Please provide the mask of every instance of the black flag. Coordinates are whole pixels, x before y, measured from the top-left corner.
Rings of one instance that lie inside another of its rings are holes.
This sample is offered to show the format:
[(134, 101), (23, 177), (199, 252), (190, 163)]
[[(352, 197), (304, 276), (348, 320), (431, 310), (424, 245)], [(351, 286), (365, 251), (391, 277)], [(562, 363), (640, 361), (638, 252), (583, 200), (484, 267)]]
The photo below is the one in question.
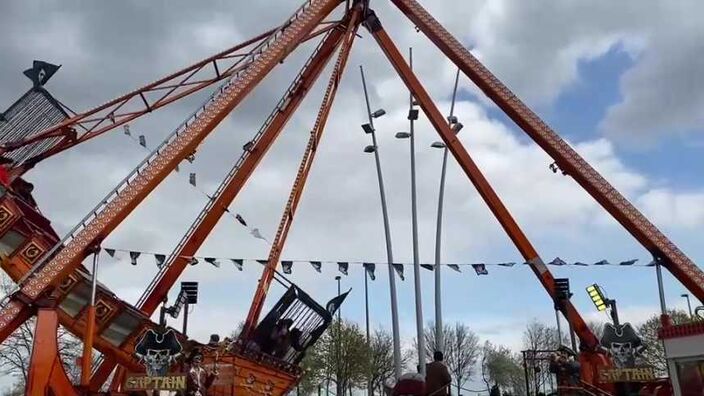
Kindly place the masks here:
[(346, 298), (349, 293), (350, 293), (351, 289), (346, 292), (330, 300), (326, 305), (326, 310), (332, 315), (334, 315)]
[(144, 135), (139, 135), (138, 140), (140, 145), (146, 148), (146, 139)]
[(293, 262), (291, 261), (281, 261), (282, 269), (283, 273), (286, 274), (291, 274), (292, 272), (292, 268)]
[(460, 268), (458, 264), (448, 264), (447, 266), (452, 269), (458, 272), (461, 272)]
[(243, 260), (241, 259), (231, 259), (231, 260), (235, 266), (239, 271), (242, 271), (243, 269)]
[(560, 258), (558, 257), (555, 258), (555, 259), (548, 263), (548, 265), (563, 266), (567, 264), (567, 263)]
[(218, 268), (220, 268), (220, 264), (216, 258), (208, 257), (203, 259), (205, 260), (205, 261), (214, 266)]
[(486, 268), (485, 264), (472, 264), (472, 266), (474, 269), (477, 275), (488, 275), (488, 271)]
[(369, 276), (369, 277), (373, 282), (375, 279), (375, 264), (373, 263), (363, 263), (363, 267), (365, 268), (366, 272)]
[(347, 262), (338, 262), (338, 270), (345, 275), (348, 275), (348, 269), (349, 263)]
[(193, 266), (198, 264), (199, 262), (197, 258), (195, 257), (191, 257), (189, 261), (189, 265)]
[(137, 259), (140, 255), (141, 254), (140, 252), (132, 251), (130, 252), (131, 264), (136, 266), (137, 264)]
[(637, 259), (632, 259), (630, 260), (624, 261), (619, 263), (619, 265), (624, 266), (629, 266), (634, 264), (639, 260)]
[(315, 270), (320, 273), (321, 272), (321, 268), (322, 264), (320, 261), (310, 261), (310, 263)]
[(244, 226), (247, 227), (247, 224), (243, 218), (240, 214), (236, 214), (236, 216), (235, 217), (238, 222)]
[(434, 271), (434, 265), (428, 264), (420, 264), (421, 267), (425, 269), (430, 271)]
[(189, 183), (195, 187), (196, 185), (196, 173), (190, 173), (189, 176)]
[(256, 261), (263, 265), (267, 265), (268, 261), (267, 259), (260, 259), (256, 260)]
[(404, 271), (404, 267), (403, 264), (394, 263), (392, 265), (394, 269), (402, 281), (406, 280), (405, 279), (403, 271)]
[(115, 249), (108, 248), (104, 248), (105, 251), (109, 256), (114, 258), (115, 256)]
[(166, 256), (163, 254), (155, 254), (154, 256), (156, 263), (157, 267), (160, 268), (162, 267), (165, 261)]
[(33, 67), (24, 71), (23, 74), (29, 78), (33, 83), (34, 87), (40, 87), (46, 84), (46, 83), (56, 72), (61, 66), (59, 66), (42, 61), (35, 60), (33, 63)]

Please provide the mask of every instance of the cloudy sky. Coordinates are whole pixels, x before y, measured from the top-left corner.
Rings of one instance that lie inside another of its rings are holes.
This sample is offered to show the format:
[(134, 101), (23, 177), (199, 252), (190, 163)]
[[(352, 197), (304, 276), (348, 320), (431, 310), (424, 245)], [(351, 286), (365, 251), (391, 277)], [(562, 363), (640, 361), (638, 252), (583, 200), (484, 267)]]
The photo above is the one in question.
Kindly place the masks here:
[[(704, 78), (702, 4), (695, 1), (611, 2), (494, 0), (422, 1), (443, 24), (696, 262), (704, 261), (704, 187), (701, 176), (704, 165)], [(282, 23), (298, 5), (297, 0), (187, 2), (183, 1), (124, 2), (48, 1), (5, 1), (0, 18), (0, 108), (6, 108), (30, 86), (21, 73), (35, 58), (63, 65), (47, 87), (63, 103), (78, 110), (92, 107)], [(384, 262), (386, 257), (373, 158), (361, 150), (371, 141), (359, 128), (366, 116), (358, 68), (365, 65), (373, 107), (386, 109), (387, 115), (376, 122), (389, 204), (395, 261), (412, 262), (409, 151), (408, 142), (394, 139), (393, 133), (407, 129), (407, 91), (366, 31), (361, 30), (284, 253), (283, 259)], [(462, 76), (456, 113), (465, 127), (459, 136), (546, 262), (557, 256), (567, 261), (650, 259), (648, 253), (569, 178), (549, 171), (550, 159)], [(185, 173), (197, 172), (198, 189), (211, 194), (274, 105), (315, 44), (310, 42), (271, 73), (252, 95), (221, 124), (199, 149), (194, 164), (183, 164), (184, 173), (171, 175), (107, 240), (103, 246), (122, 249), (169, 253), (206, 202), (203, 193), (189, 186)], [(462, 274), (444, 271), (444, 320), (465, 322), (483, 339), (520, 349), (522, 329), (529, 320), (554, 321), (551, 302), (528, 268), (489, 267), (489, 276), (478, 277), (467, 267)], [(36, 185), (36, 200), (61, 234), (71, 228), (148, 153), (118, 130), (46, 161), (26, 175)], [(274, 234), (321, 98), (326, 72), (230, 208), (270, 238)], [(443, 261), (449, 263), (521, 261), (520, 256), (455, 162), (450, 160), (445, 203)], [(242, 273), (227, 264), (220, 269), (204, 264), (189, 268), (181, 279), (201, 281), (201, 299), (191, 315), (191, 334), (203, 342), (210, 333), (228, 333), (246, 314), (261, 266), (249, 262)], [(570, 277), (577, 309), (588, 319), (606, 319), (596, 313), (583, 288), (597, 282), (618, 300), (623, 321), (639, 322), (659, 309), (653, 268), (553, 267), (555, 276)], [(455, 67), (387, 1), (370, 2), (401, 50), (413, 46), (417, 73), (444, 113), (448, 112)], [(420, 261), (433, 262), (437, 198), (442, 151), (430, 148), (437, 135), (422, 115), (416, 135)], [(200, 250), (199, 256), (262, 258), (268, 254), (268, 246), (226, 215)], [(102, 258), (100, 279), (124, 299), (134, 302), (157, 270), (150, 257), (143, 257), (135, 268), (124, 254), (120, 260)], [(130, 125), (152, 148), (202, 101), (202, 95), (178, 102)], [(336, 294), (336, 267), (328, 264), (319, 275), (306, 264), (295, 264), (291, 278), (323, 303)], [(372, 328), (390, 328), (387, 268), (380, 268), (369, 290)], [(343, 288), (353, 288), (342, 315), (364, 325), (363, 270), (355, 265), (342, 280)], [(412, 268), (406, 267), (406, 282), (398, 282), (401, 330), (406, 344), (415, 333)], [(684, 309), (683, 286), (666, 273), (667, 305)], [(424, 316), (433, 319), (432, 272), (422, 271)], [(275, 286), (269, 304), (282, 292)]]

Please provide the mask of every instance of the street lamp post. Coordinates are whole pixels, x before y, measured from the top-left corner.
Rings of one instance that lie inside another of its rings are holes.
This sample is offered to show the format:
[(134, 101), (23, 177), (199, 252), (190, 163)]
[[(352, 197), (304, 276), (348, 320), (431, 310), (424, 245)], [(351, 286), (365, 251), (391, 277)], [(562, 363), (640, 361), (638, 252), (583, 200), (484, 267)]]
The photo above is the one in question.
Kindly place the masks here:
[[(411, 186), (412, 226), (413, 252), (415, 298), (416, 318), (419, 374), (425, 375), (425, 343), (423, 327), (423, 320), (421, 290), (420, 267), (418, 247), (418, 235), (417, 212), (415, 161), (415, 152), (414, 123), (418, 116), (418, 110), (414, 108), (414, 102), (412, 93), (409, 93), (409, 132), (397, 132), (396, 138), (404, 139), (407, 138), (410, 140)], [(412, 47), (409, 50), (409, 65), (412, 69), (413, 64), (412, 51)]]
[(693, 315), (690, 301), (689, 294), (685, 293), (686, 294), (682, 294), (681, 297), (685, 298), (687, 301), (688, 310), (690, 318), (693, 318)]
[(364, 148), (365, 152), (374, 154), (378, 180), (384, 227), (388, 267), (392, 323), (394, 370), (395, 378), (398, 379), (402, 373), (401, 359), (400, 336), (398, 317), (398, 312), (397, 297), (395, 279), (395, 271), (393, 267), (393, 256), (388, 214), (383, 180), (378, 149), (373, 122), (374, 118), (379, 117), (384, 114), (383, 110), (378, 110), (373, 113), (371, 111), (363, 68), (360, 64), (360, 69), (367, 110), (369, 123), (362, 126), (365, 132), (371, 135), (372, 139), (372, 145)]
[[(443, 158), (440, 183), (438, 203), (436, 234), (434, 279), (435, 283), (435, 350), (443, 352), (444, 340), (444, 335), (442, 315), (441, 276), (441, 245), (442, 219), (446, 170), (448, 154), (448, 148), (443, 142), (434, 142), (430, 147), (439, 148), (443, 148)], [(450, 112), (448, 119), (451, 127), (456, 124), (454, 114), (454, 109), (460, 71), (458, 68), (455, 80), (452, 97)]]

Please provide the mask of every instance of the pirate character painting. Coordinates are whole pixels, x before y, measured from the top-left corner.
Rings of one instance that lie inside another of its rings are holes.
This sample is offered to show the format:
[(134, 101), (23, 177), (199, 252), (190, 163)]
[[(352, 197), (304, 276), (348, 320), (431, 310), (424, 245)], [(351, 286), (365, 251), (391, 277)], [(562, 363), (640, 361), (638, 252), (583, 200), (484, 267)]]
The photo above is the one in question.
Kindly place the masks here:
[(600, 344), (607, 349), (613, 358), (614, 364), (617, 368), (631, 368), (635, 367), (637, 357), (645, 350), (645, 346), (642, 341), (633, 328), (630, 323), (615, 325), (607, 322), (604, 327)]
[(135, 354), (145, 367), (147, 375), (151, 377), (167, 375), (169, 369), (181, 354), (183, 349), (172, 329), (168, 330), (161, 335), (150, 328), (142, 337), (136, 345), (135, 350)]
[(188, 370), (186, 392), (186, 396), (204, 396), (207, 390), (213, 383), (218, 376), (217, 365), (211, 373), (202, 366), (203, 356), (199, 349), (194, 349), (185, 362), (189, 365)]

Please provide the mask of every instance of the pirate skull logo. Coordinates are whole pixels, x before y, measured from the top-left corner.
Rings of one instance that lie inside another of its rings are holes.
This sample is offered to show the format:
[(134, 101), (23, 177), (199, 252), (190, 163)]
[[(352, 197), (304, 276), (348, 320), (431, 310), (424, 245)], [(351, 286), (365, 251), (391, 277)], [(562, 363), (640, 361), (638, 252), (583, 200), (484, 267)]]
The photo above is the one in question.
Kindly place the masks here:
[(613, 359), (614, 363), (617, 368), (631, 368), (635, 366), (637, 357), (642, 353), (645, 348), (640, 337), (636, 333), (630, 323), (625, 323), (617, 326), (607, 323), (604, 328), (601, 340), (601, 345), (608, 349)]
[(137, 344), (135, 348), (135, 354), (144, 366), (148, 376), (163, 376), (167, 374), (170, 367), (182, 353), (182, 347), (172, 329), (167, 330), (164, 334), (159, 334), (150, 328), (142, 337)]

